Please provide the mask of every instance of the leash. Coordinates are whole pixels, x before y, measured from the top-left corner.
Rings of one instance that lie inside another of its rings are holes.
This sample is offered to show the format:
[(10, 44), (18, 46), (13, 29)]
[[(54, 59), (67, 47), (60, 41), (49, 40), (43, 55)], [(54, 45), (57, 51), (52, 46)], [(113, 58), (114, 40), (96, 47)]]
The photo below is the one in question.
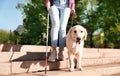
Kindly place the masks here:
[(71, 23), (71, 27), (73, 27), (73, 21), (77, 18), (77, 14), (76, 13), (72, 11)]
[(47, 74), (47, 70), (48, 60), (48, 35), (49, 23), (49, 12), (47, 15), (47, 29), (46, 27), (47, 31), (45, 32), (47, 32), (46, 45), (46, 51), (45, 64), (45, 74)]

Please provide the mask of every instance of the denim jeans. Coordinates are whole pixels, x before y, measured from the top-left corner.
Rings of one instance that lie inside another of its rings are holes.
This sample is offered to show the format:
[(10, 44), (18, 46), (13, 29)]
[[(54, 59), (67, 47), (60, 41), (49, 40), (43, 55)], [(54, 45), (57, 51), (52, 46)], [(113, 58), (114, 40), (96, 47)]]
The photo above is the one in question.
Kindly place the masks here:
[(59, 50), (61, 51), (65, 50), (64, 49), (66, 38), (66, 29), (69, 17), (70, 17), (70, 8), (68, 7), (63, 7), (65, 8), (61, 7), (61, 8), (54, 5), (52, 6), (51, 7), (49, 11), (50, 16), (52, 25), (51, 28), (51, 46), (53, 47), (57, 47), (57, 43), (59, 43)]

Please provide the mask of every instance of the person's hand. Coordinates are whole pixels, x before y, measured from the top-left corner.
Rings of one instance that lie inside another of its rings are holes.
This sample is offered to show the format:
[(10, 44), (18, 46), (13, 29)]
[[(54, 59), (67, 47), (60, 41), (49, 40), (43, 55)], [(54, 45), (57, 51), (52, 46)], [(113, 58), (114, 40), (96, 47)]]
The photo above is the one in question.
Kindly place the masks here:
[(47, 3), (46, 6), (48, 12), (50, 8), (50, 3)]
[(47, 6), (47, 11), (49, 11), (50, 7), (51, 6)]
[(75, 10), (76, 9), (71, 9), (72, 18), (74, 19), (78, 17), (77, 16)]

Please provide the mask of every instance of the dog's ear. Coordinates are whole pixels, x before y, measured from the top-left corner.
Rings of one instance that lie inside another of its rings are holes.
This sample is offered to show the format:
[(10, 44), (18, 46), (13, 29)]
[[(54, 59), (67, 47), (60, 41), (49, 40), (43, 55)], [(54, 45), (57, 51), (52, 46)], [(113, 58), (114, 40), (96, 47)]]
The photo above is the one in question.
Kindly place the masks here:
[(85, 33), (84, 40), (87, 40), (87, 36), (88, 34), (86, 28), (84, 31)]
[(71, 27), (68, 32), (68, 35), (71, 39), (71, 35), (72, 29), (73, 27)]

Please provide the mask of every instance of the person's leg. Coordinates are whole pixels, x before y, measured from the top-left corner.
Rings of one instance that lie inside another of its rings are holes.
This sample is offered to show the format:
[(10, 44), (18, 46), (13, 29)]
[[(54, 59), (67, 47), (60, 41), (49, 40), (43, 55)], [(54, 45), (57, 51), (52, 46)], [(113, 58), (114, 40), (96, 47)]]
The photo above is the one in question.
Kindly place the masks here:
[(60, 60), (63, 60), (63, 52), (65, 44), (66, 40), (65, 42), (66, 38), (66, 29), (69, 17), (70, 17), (70, 8), (66, 8), (64, 9), (60, 9), (60, 24), (59, 37), (59, 54), (58, 55)]
[(52, 25), (51, 28), (51, 46), (53, 47), (57, 47), (58, 33), (60, 25), (59, 15), (59, 11), (57, 7), (56, 6), (52, 6), (49, 11)]
[(50, 16), (52, 25), (51, 28), (51, 47), (52, 45), (51, 54), (49, 57), (48, 61), (50, 61), (54, 62), (56, 58), (57, 54), (56, 50), (57, 44), (58, 40), (57, 42), (58, 38), (58, 33), (60, 24), (59, 15), (59, 11), (57, 7), (56, 6), (52, 6), (49, 11)]

